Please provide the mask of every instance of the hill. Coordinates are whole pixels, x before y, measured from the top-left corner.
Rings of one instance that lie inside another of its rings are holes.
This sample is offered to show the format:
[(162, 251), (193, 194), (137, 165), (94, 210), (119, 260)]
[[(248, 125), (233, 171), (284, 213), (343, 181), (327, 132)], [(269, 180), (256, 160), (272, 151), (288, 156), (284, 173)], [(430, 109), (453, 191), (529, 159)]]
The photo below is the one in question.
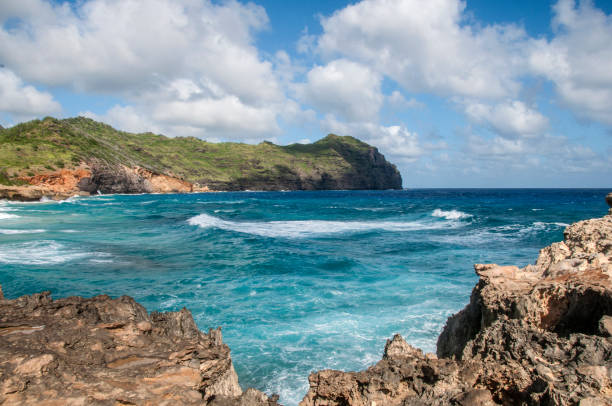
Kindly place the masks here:
[(239, 143), (211, 143), (192, 137), (171, 138), (151, 133), (134, 134), (117, 130), (106, 124), (82, 117), (58, 120), (48, 117), (0, 130), (0, 184), (7, 186), (29, 186), (52, 189), (59, 193), (85, 192), (120, 193), (165, 192), (184, 192), (208, 190), (311, 190), (334, 189), (401, 189), (401, 177), (396, 167), (388, 162), (377, 149), (350, 136), (339, 136), (331, 134), (312, 144), (296, 144), (281, 146), (266, 142), (255, 145)]

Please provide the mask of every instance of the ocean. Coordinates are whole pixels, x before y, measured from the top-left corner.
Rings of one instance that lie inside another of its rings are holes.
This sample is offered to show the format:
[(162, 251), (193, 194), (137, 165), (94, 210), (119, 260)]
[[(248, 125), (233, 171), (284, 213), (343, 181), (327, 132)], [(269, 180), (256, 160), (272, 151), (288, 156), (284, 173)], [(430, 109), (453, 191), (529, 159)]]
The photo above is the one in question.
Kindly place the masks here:
[(173, 195), (108, 195), (31, 203), (0, 202), (0, 283), (8, 299), (49, 289), (54, 296), (131, 295), (150, 311), (175, 311), (187, 306), (202, 330), (222, 325), (224, 341), (229, 345), (241, 385), (280, 394), (282, 404), (296, 405), (307, 392), (309, 372), (322, 369), (361, 370), (380, 360), (386, 339), (399, 332), (411, 344), (434, 353), (436, 340), (448, 316), (465, 307), (477, 278), (473, 270), (473, 263), (494, 263), (524, 266), (536, 260), (539, 249), (563, 238), (563, 229), (574, 221), (606, 215), (608, 208), (603, 198), (609, 190), (579, 189), (508, 190), (496, 189), (424, 189), (400, 191), (247, 192)]

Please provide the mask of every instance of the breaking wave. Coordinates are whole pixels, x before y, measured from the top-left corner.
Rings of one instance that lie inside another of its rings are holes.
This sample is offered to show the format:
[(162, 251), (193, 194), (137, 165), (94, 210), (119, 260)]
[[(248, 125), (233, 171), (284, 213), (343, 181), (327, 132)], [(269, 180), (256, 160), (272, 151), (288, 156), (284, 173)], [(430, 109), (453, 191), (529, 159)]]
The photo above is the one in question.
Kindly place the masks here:
[(432, 216), (440, 218), (443, 218), (447, 220), (458, 220), (467, 218), (472, 217), (472, 215), (456, 210), (450, 210), (448, 211), (442, 210), (438, 208), (434, 210), (431, 214)]
[(393, 231), (397, 232), (439, 229), (444, 228), (454, 227), (458, 225), (451, 223), (441, 223), (417, 221), (340, 221), (314, 220), (275, 221), (263, 222), (238, 222), (225, 220), (206, 214), (201, 214), (188, 220), (188, 224), (205, 228), (213, 228), (268, 237), (281, 237), (296, 238), (329, 234), (365, 232), (375, 230)]

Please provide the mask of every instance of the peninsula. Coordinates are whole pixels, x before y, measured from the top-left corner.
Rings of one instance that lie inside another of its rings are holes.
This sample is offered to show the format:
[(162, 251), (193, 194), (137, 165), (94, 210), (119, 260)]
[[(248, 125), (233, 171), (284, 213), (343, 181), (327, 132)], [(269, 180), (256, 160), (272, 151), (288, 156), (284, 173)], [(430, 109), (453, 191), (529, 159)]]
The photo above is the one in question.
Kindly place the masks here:
[(44, 196), (51, 198), (65, 198), (76, 194), (111, 193), (183, 193), (213, 191), (265, 190), (402, 189), (402, 180), (399, 172), (376, 148), (349, 136), (339, 136), (331, 134), (312, 144), (296, 144), (281, 146), (265, 141), (256, 145), (237, 143), (211, 143), (192, 137), (171, 138), (150, 133), (134, 134), (116, 130), (108, 125), (83, 117), (58, 120), (48, 117), (0, 130), (0, 198), (19, 200), (37, 200)]

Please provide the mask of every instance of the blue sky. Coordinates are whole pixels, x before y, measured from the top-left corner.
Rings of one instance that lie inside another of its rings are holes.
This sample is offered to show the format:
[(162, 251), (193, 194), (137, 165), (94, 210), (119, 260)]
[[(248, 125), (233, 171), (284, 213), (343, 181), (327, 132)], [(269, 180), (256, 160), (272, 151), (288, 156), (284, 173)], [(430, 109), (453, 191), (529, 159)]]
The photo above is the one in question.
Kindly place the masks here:
[(8, 0), (0, 3), (0, 121), (3, 126), (46, 115), (61, 117), (84, 115), (132, 132), (151, 131), (172, 136), (193, 136), (212, 141), (260, 142), (267, 139), (281, 144), (315, 141), (330, 132), (355, 136), (378, 147), (401, 170), (406, 187), (609, 187), (612, 173), (612, 1), (560, 1), (410, 0), (317, 1), (99, 0)]

